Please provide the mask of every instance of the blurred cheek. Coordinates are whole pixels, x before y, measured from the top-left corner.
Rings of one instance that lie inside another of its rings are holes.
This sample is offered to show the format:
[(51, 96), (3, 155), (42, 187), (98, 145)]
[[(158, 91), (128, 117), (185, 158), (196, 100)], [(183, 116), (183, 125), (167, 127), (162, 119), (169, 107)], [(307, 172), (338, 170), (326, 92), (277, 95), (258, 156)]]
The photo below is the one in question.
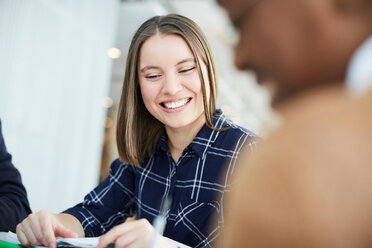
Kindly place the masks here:
[(256, 45), (256, 41), (252, 40), (255, 37), (251, 37), (243, 30), (241, 30), (239, 39), (235, 47), (235, 59), (234, 61), (237, 68), (241, 70), (250, 69), (248, 65), (250, 64), (249, 61), (250, 60), (249, 56), (253, 56), (251, 55), (255, 52), (254, 50)]
[(235, 48), (235, 57), (234, 61), (235, 65), (239, 70), (243, 70), (246, 69), (245, 62), (244, 63), (245, 59), (244, 52), (241, 45), (241, 41), (239, 41)]

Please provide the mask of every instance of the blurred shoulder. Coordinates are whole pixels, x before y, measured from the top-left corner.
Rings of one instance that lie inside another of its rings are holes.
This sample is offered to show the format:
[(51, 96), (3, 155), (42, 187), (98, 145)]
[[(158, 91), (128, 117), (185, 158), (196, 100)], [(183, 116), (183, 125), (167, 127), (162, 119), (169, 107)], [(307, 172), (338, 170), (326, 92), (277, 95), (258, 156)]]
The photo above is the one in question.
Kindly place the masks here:
[[(360, 97), (351, 97), (341, 89), (329, 89), (310, 93), (292, 101), (284, 110), (285, 123), (260, 144), (255, 152), (249, 155), (244, 154), (239, 160), (240, 171), (236, 173), (241, 178), (228, 197), (226, 208), (230, 210), (226, 216), (227, 243), (245, 243), (253, 246), (267, 247), (272, 245), (262, 245), (262, 242), (272, 242), (281, 247), (299, 247), (305, 243), (312, 247), (329, 247), (330, 243), (346, 236), (360, 237), (361, 231), (366, 225), (370, 226), (372, 214), (365, 215), (372, 206), (372, 164), (372, 95), (371, 91)], [(260, 234), (249, 237), (246, 233), (256, 234)], [(345, 218), (349, 219), (346, 226)]]
[(329, 164), (333, 164), (339, 167), (343, 165), (347, 166), (357, 159), (364, 158), (366, 162), (371, 159), (369, 154), (372, 154), (372, 146), (370, 140), (372, 140), (372, 92), (368, 92), (364, 95), (360, 97), (351, 97), (343, 88), (335, 87), (319, 90), (301, 96), (282, 108), (285, 121), (282, 126), (275, 131), (265, 140), (261, 142), (254, 155), (243, 159), (242, 163), (249, 163), (253, 166), (259, 165), (261, 170), (267, 166), (275, 170), (286, 170), (290, 167), (291, 169), (296, 170), (300, 167), (314, 167), (314, 165), (321, 167), (325, 165), (330, 168)]
[(284, 112), (286, 121), (283, 126), (271, 137), (270, 142), (278, 142), (278, 139), (288, 141), (288, 148), (305, 149), (310, 151), (325, 152), (332, 151), (332, 147), (341, 151), (344, 149), (349, 148), (355, 143), (367, 141), (366, 137), (372, 135), (372, 116), (371, 112), (372, 106), (372, 92), (368, 92), (360, 97), (352, 96), (343, 88), (339, 87), (326, 88), (327, 89), (310, 92), (299, 99), (293, 101), (289, 107)]

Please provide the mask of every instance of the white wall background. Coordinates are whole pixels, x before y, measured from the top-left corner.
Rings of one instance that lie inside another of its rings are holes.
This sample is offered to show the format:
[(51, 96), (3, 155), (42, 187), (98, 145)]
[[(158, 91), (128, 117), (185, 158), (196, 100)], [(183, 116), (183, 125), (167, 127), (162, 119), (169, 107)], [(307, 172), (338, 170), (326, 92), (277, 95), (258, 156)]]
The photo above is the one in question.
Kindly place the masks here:
[(27, 189), (31, 206), (34, 211), (45, 209), (58, 212), (82, 200), (82, 197), (96, 185), (98, 181), (105, 113), (101, 100), (108, 94), (110, 82), (112, 61), (106, 55), (107, 49), (113, 45), (116, 31), (118, 0), (0, 0), (0, 115), (3, 125), (3, 130), (8, 150), (13, 154), (13, 162), (22, 174), (24, 183)]

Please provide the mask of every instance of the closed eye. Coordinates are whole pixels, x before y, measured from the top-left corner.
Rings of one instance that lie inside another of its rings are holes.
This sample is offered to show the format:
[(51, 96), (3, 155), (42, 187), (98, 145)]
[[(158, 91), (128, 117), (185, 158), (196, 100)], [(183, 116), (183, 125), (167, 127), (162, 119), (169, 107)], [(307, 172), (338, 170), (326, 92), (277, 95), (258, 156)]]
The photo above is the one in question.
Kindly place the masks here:
[(189, 67), (191, 68), (187, 68), (180, 71), (180, 73), (185, 73), (191, 71), (195, 69), (195, 67)]
[(145, 78), (148, 79), (155, 79), (160, 77), (162, 75), (156, 74), (149, 74), (151, 75), (146, 75)]

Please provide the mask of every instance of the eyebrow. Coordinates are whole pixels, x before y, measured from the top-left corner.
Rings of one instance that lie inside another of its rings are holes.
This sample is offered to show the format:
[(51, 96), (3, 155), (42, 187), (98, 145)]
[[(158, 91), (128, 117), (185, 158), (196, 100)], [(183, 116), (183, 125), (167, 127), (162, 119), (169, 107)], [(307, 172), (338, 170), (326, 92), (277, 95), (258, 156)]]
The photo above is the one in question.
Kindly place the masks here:
[(153, 66), (149, 65), (151, 66), (146, 66), (141, 69), (140, 68), (140, 72), (143, 72), (150, 69), (159, 69), (159, 67), (155, 66)]
[[(161, 68), (157, 66), (148, 65), (150, 66), (146, 66), (140, 69), (140, 72), (143, 72), (150, 69), (157, 69)], [(193, 58), (186, 58), (188, 59), (184, 59), (176, 63), (176, 65), (179, 65), (183, 63), (191, 61), (195, 62), (195, 59)]]
[(193, 58), (186, 58), (188, 59), (184, 59), (178, 62), (176, 65), (180, 65), (180, 64), (191, 61), (195, 62), (195, 59)]

